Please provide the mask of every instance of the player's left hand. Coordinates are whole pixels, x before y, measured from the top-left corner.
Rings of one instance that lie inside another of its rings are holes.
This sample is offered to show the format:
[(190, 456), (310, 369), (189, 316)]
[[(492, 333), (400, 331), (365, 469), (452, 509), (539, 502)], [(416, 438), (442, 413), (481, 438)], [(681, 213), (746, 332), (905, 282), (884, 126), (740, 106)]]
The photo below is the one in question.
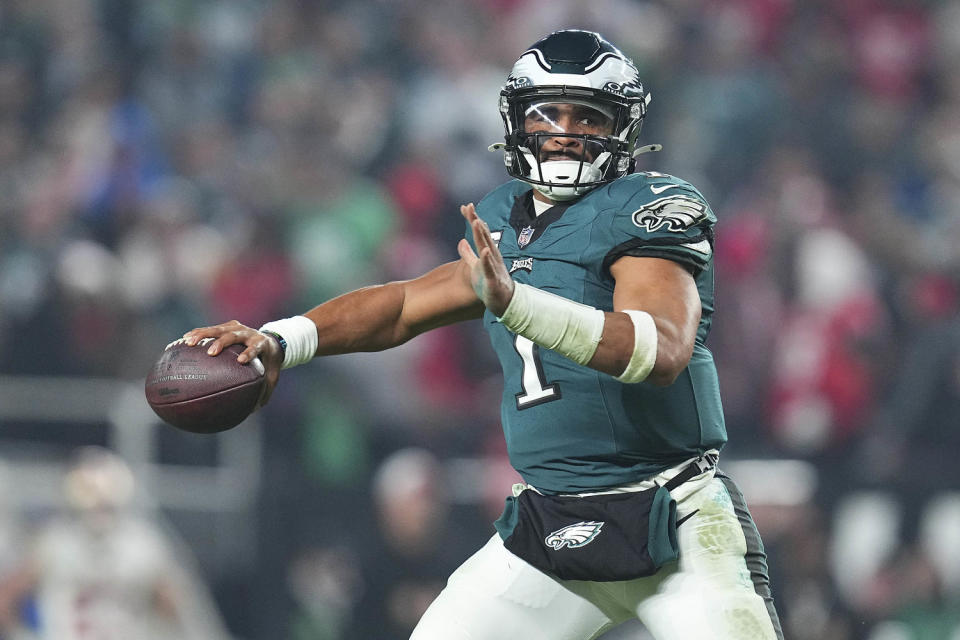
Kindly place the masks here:
[(471, 226), (475, 245), (479, 253), (475, 253), (466, 239), (461, 239), (457, 247), (461, 258), (469, 268), (471, 273), (471, 284), (478, 297), (490, 312), (499, 317), (503, 315), (513, 295), (514, 283), (505, 266), (501, 255), (486, 224), (477, 215), (473, 203), (460, 206), (461, 213)]

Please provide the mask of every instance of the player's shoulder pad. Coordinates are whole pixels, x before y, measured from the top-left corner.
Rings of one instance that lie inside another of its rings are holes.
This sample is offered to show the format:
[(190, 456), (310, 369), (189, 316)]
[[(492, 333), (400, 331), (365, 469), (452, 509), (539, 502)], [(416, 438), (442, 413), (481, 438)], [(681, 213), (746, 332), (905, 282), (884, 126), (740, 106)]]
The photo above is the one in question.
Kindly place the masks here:
[(515, 179), (499, 185), (486, 194), (476, 205), (478, 216), (489, 223), (489, 218), (500, 216), (508, 218), (516, 197), (532, 189), (531, 184)]
[(664, 232), (682, 232), (692, 227), (711, 226), (716, 222), (716, 218), (704, 196), (689, 182), (668, 174), (653, 172), (641, 172), (622, 177), (606, 186), (606, 201), (600, 206), (622, 219), (625, 215), (638, 228), (649, 233)]
[(604, 258), (605, 268), (624, 255), (668, 258), (688, 266), (697, 274), (708, 267), (712, 254), (713, 225), (716, 219), (702, 194), (688, 182), (666, 174), (647, 172), (625, 176), (605, 186), (597, 202), (599, 239), (606, 233), (602, 241), (611, 248)]

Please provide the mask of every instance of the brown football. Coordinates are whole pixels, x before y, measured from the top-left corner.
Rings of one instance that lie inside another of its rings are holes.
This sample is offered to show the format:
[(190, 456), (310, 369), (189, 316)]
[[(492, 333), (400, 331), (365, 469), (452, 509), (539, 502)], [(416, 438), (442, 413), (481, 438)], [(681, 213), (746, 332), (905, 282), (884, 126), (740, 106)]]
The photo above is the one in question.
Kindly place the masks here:
[(195, 433), (216, 433), (233, 427), (241, 422), (255, 409), (265, 382), (263, 365), (258, 358), (245, 365), (235, 360), (245, 347), (237, 344), (229, 346), (216, 356), (209, 356), (206, 351), (207, 345), (213, 339), (206, 339), (196, 346), (190, 346), (180, 339), (169, 344), (145, 380), (145, 393), (148, 404), (161, 419), (178, 428)]

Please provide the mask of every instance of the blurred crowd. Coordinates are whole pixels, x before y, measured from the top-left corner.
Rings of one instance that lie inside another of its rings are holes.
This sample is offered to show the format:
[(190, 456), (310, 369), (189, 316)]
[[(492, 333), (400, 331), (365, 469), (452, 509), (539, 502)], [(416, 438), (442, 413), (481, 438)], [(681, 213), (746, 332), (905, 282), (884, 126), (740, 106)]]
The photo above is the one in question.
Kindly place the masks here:
[[(708, 344), (717, 358), (731, 442), (725, 460), (796, 460), (815, 472), (807, 490), (777, 500), (777, 474), (765, 480), (771, 495), (751, 501), (771, 559), (771, 578), (787, 637), (797, 640), (955, 640), (960, 638), (960, 468), (948, 457), (960, 448), (960, 36), (959, 0), (661, 0), (448, 0), (162, 0), (0, 0), (0, 374), (92, 376), (140, 380), (165, 344), (189, 328), (236, 318), (249, 326), (302, 312), (320, 301), (359, 286), (414, 276), (455, 256), (463, 226), (456, 205), (476, 201), (506, 178), (501, 158), (486, 148), (503, 137), (496, 97), (512, 62), (528, 45), (558, 27), (597, 29), (635, 59), (654, 99), (640, 139), (664, 144), (662, 153), (643, 156), (641, 168), (675, 174), (697, 185), (716, 211), (717, 314)], [(453, 568), (486, 539), (512, 479), (498, 431), (499, 373), (479, 326), (468, 324), (431, 332), (392, 352), (328, 358), (285, 373), (262, 418), (265, 444), (254, 570), (231, 579), (209, 578), (224, 619), (236, 637), (334, 640), (403, 638)], [(199, 455), (187, 439), (179, 456)]]

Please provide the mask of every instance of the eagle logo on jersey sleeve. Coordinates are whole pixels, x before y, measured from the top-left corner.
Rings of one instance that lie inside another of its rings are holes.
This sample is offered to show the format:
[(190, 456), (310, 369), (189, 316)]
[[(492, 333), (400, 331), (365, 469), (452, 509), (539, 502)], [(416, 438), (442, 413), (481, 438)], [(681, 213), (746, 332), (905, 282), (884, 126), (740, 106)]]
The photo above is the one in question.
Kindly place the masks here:
[(558, 551), (565, 547), (574, 548), (582, 547), (593, 541), (600, 532), (604, 522), (590, 521), (584, 521), (564, 527), (548, 535), (544, 541), (546, 545)]
[(682, 231), (692, 226), (707, 216), (707, 205), (699, 199), (688, 195), (676, 194), (655, 200), (644, 205), (632, 214), (632, 220), (635, 225), (651, 233), (655, 232), (665, 227), (670, 231)]

